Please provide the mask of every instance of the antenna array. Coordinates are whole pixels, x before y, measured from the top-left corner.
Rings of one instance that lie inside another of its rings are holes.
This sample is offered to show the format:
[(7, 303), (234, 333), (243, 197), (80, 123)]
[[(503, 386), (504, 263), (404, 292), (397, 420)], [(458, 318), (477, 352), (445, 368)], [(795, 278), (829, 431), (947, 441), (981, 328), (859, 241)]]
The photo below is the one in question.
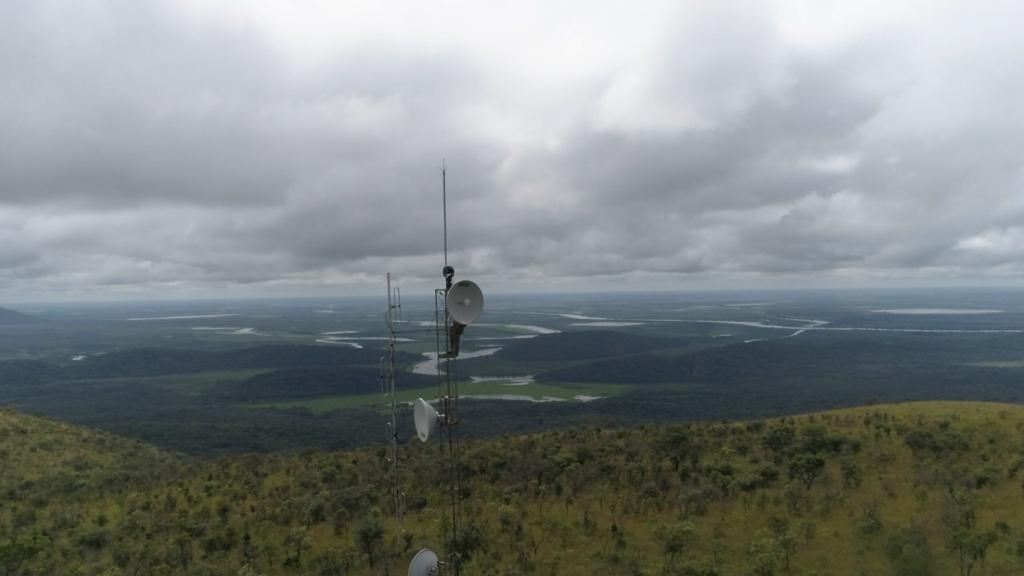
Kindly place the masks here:
[[(416, 555), (409, 567), (409, 576), (437, 576), (441, 566), (450, 566), (455, 575), (460, 575), (462, 560), (458, 547), (462, 521), (462, 492), (458, 432), (458, 385), (455, 362), (459, 354), (461, 336), (465, 328), (479, 318), (483, 307), (483, 294), (476, 284), (468, 280), (454, 281), (455, 270), (447, 262), (447, 213), (446, 168), (442, 165), (442, 196), (444, 265), (442, 269), (444, 288), (435, 289), (434, 329), (436, 348), (434, 357), (438, 384), (436, 403), (441, 411), (420, 397), (414, 404), (414, 422), (419, 439), (425, 443), (443, 429), (443, 440), (439, 445), (446, 472), (445, 507), (442, 523), (445, 528), (446, 562), (442, 562), (434, 552), (425, 548)], [(396, 337), (396, 324), (401, 322), (401, 300), (398, 288), (392, 289), (388, 273), (388, 306), (386, 317), (389, 334), (386, 355), (381, 358), (381, 388), (391, 408), (391, 418), (387, 425), (394, 488), (392, 494), (401, 538), (405, 494), (401, 491), (398, 462), (397, 403), (394, 360)]]

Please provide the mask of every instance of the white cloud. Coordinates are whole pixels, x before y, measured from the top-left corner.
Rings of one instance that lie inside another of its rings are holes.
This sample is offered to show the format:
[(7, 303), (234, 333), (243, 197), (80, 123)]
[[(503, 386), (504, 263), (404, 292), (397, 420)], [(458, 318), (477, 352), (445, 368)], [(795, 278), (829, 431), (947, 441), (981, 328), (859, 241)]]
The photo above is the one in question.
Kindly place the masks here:
[(1023, 11), (1014, 3), (714, 2), (661, 3), (285, 2), (140, 2), (114, 9), (103, 3), (24, 3), (12, 6), (0, 24), (0, 283), (0, 297), (123, 295), (373, 292), (386, 269), (406, 277), (404, 285), (430, 287), (440, 252), (439, 164), (448, 161), (451, 253), (460, 270), (510, 289), (683, 287), (693, 285), (809, 284), (906, 278), (980, 282), (1018, 278), (1020, 234), (1024, 221), (1021, 99), (1024, 77), (1008, 56), (1024, 50), (1017, 26)]

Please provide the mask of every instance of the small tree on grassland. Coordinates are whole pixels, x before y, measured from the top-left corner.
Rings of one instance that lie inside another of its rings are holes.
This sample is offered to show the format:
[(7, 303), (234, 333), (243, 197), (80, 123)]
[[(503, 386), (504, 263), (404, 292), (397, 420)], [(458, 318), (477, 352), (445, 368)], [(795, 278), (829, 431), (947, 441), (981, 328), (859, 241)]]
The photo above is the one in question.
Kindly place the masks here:
[(363, 521), (358, 527), (356, 531), (356, 544), (359, 550), (367, 556), (369, 566), (373, 569), (375, 558), (383, 540), (383, 528), (378, 519), (370, 518)]
[(685, 551), (692, 543), (695, 537), (695, 527), (693, 523), (689, 521), (659, 527), (657, 534), (663, 545), (665, 553), (668, 557), (669, 562), (668, 565), (670, 569), (674, 569), (677, 556)]

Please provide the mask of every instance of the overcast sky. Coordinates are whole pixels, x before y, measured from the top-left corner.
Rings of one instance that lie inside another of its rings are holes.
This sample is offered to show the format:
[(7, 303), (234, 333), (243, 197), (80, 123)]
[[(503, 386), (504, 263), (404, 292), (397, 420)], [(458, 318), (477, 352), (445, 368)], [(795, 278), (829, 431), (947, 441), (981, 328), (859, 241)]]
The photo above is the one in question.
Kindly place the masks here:
[(389, 270), (408, 291), (428, 289), (441, 279), (441, 161), (448, 163), (449, 257), (459, 276), (477, 279), (486, 290), (619, 290), (809, 286), (1021, 285), (1024, 274), (1024, 6), (1018, 2), (732, 2), (474, 2), (44, 1), (0, 1), (0, 300), (359, 294), (379, 292)]

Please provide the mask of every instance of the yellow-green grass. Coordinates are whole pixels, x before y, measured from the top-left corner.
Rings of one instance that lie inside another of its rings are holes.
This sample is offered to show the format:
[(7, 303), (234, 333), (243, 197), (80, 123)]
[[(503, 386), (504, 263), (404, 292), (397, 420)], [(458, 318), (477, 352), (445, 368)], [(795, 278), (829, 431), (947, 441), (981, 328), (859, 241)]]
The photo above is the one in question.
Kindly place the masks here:
[[(764, 489), (748, 495), (738, 491), (726, 498), (713, 500), (705, 513), (685, 517), (672, 502), (664, 509), (657, 500), (645, 502), (633, 493), (625, 493), (602, 486), (586, 487), (572, 498), (554, 496), (550, 487), (542, 494), (521, 495), (526, 520), (521, 540), (538, 544), (532, 562), (533, 571), (583, 576), (597, 572), (628, 573), (623, 566), (598, 559), (616, 556), (607, 533), (612, 525), (626, 535), (621, 563), (637, 562), (643, 574), (670, 573), (658, 527), (692, 521), (695, 537), (678, 559), (677, 565), (716, 566), (720, 575), (754, 574), (752, 546), (772, 540), (769, 518), (783, 518), (799, 541), (787, 571), (780, 556), (772, 574), (866, 575), (899, 574), (886, 549), (894, 536), (911, 526), (925, 534), (933, 561), (931, 575), (960, 574), (956, 553), (947, 548), (950, 530), (943, 523), (943, 510), (949, 497), (944, 487), (917, 485), (920, 473), (952, 466), (980, 466), (986, 457), (1004, 467), (1000, 454), (1020, 452), (1024, 418), (1024, 406), (993, 403), (929, 401), (863, 407), (766, 420), (768, 425), (823, 425), (829, 433), (863, 442), (861, 451), (846, 456), (863, 471), (863, 481), (855, 488), (842, 488), (839, 460), (830, 457), (824, 471), (811, 490), (801, 495), (803, 509), (795, 512), (786, 508), (782, 486)], [(983, 566), (976, 561), (971, 575), (1024, 575), (1024, 561), (1013, 549), (1024, 536), (1024, 504), (1020, 479), (1007, 479), (1002, 466), (996, 484), (977, 491), (976, 531), (990, 530), (1000, 521), (1010, 524), (1012, 542), (1001, 539), (989, 547)], [(970, 450), (946, 461), (931, 456), (913, 457), (897, 427), (926, 428), (945, 423), (970, 439)], [(514, 552), (507, 544), (495, 547), (499, 556), (478, 559), (473, 568), (483, 572), (515, 565)], [(733, 462), (742, 470), (743, 460), (726, 433), (717, 451), (704, 455), (705, 463)], [(440, 528), (432, 514), (416, 514), (405, 518), (404, 529), (418, 535), (436, 534)], [(497, 503), (487, 500), (485, 487), (478, 485), (467, 506), (481, 517), (492, 515)], [(857, 532), (865, 511), (874, 506), (879, 510), (882, 526), (880, 533), (867, 535)], [(798, 534), (803, 523), (814, 523), (814, 537), (808, 541)], [(830, 492), (836, 499), (833, 510), (824, 514), (819, 508)], [(865, 421), (884, 415), (891, 433)], [(615, 470), (630, 466), (629, 458), (603, 462)], [(724, 429), (745, 429), (751, 422), (708, 426)], [(566, 455), (576, 448), (559, 434)], [(585, 516), (596, 527), (590, 532), (580, 526)], [(396, 558), (391, 568), (401, 571), (404, 558)], [(658, 435), (656, 427), (649, 432), (652, 442)], [(533, 436), (539, 443), (547, 434)]]
[(136, 440), (132, 440), (42, 417), (29, 416), (11, 409), (0, 407), (0, 489), (19, 490), (31, 489), (48, 497), (68, 496), (83, 487), (97, 489), (106, 481), (142, 471), (149, 475), (179, 462), (178, 457)]
[[(883, 456), (892, 460), (878, 470), (865, 475), (862, 485), (844, 494), (845, 502), (839, 511), (823, 518), (812, 512), (790, 517), (790, 521), (806, 519), (816, 522), (816, 541), (800, 545), (802, 550), (793, 560), (793, 574), (809, 573), (813, 570), (828, 574), (890, 574), (894, 570), (884, 552), (886, 539), (857, 536), (854, 527), (862, 511), (871, 506), (878, 506), (887, 536), (911, 525), (922, 528), (937, 559), (937, 574), (957, 574), (959, 569), (952, 554), (945, 549), (950, 531), (943, 526), (942, 511), (947, 495), (940, 489), (916, 486), (915, 476), (920, 474), (921, 461), (913, 457), (896, 431), (890, 436), (875, 437), (857, 434), (865, 443), (865, 449), (854, 459), (868, 471), (871, 459)], [(1004, 443), (1004, 450), (1019, 450), (1024, 424), (1024, 406), (996, 403), (949, 401), (922, 401), (862, 407), (804, 415), (786, 419), (801, 424), (812, 422), (825, 425), (830, 431), (849, 437), (865, 429), (864, 418), (884, 413), (893, 419), (893, 426), (928, 426), (943, 422), (975, 439), (979, 445), (993, 448)], [(1019, 531), (1024, 528), (1024, 500), (1020, 481), (1004, 481), (979, 492), (976, 524), (980, 529), (989, 529), (998, 521), (1007, 521)], [(719, 505), (720, 525), (732, 533), (769, 535), (768, 513), (758, 513), (756, 505), (746, 512), (741, 506)], [(999, 542), (989, 553), (988, 569), (982, 573), (976, 565), (973, 573), (994, 574), (1024, 574), (1024, 564), (1005, 552), (1007, 545)], [(828, 462), (823, 477), (841, 478), (840, 466), (835, 462)], [(926, 465), (941, 468), (943, 462), (925, 457)], [(786, 511), (776, 508), (774, 515), (787, 517)]]
[[(1003, 520), (1011, 531), (988, 549), (984, 564), (972, 567), (975, 576), (1024, 574), (1024, 561), (1015, 550), (1024, 536), (1024, 505), (1020, 475), (1010, 476), (1007, 469), (1024, 451), (1024, 406), (975, 402), (920, 402), (855, 408), (753, 422), (552, 431), (464, 443), (462, 457), (467, 472), (463, 519), (480, 527), (483, 540), (464, 574), (672, 574), (659, 531), (662, 527), (691, 522), (695, 535), (676, 559), (677, 566), (714, 566), (721, 576), (755, 574), (753, 548), (772, 539), (769, 518), (783, 518), (798, 540), (789, 571), (779, 558), (772, 575), (900, 575), (889, 558), (892, 539), (910, 525), (926, 537), (933, 563), (928, 574), (961, 574), (942, 515), (949, 497), (948, 486), (927, 479), (950, 469), (969, 475), (991, 465), (999, 473), (977, 492), (976, 531), (987, 531)], [(193, 562), (215, 573), (316, 574), (319, 559), (336, 554), (346, 562), (345, 574), (403, 574), (413, 553), (422, 545), (444, 551), (440, 519), (445, 518), (444, 462), (430, 446), (401, 446), (401, 485), (410, 502), (400, 529), (389, 508), (391, 469), (386, 450), (375, 448), (338, 453), (250, 456), (195, 463), (159, 486), (133, 486), (60, 502), (37, 504), (30, 501), (40, 485), (29, 485), (0, 511), (0, 527), (29, 519), (28, 509), (38, 510), (20, 531), (46, 529), (48, 546), (24, 565), (26, 573), (120, 574), (140, 564), (137, 573), (177, 573), (182, 543), (191, 544)], [(826, 456), (826, 468), (808, 491), (798, 485), (799, 510), (786, 505), (788, 455), (779, 454), (779, 482), (747, 493), (735, 486), (707, 496), (706, 511), (684, 513), (679, 502), (692, 488), (667, 457), (666, 448), (692, 440), (704, 446), (698, 465), (682, 465), (692, 474), (713, 482), (712, 469), (730, 463), (738, 479), (774, 457), (762, 440), (777, 425), (795, 428), (797, 446), (810, 427), (821, 426), (829, 435), (860, 444)], [(0, 411), (0, 431), (8, 418), (8, 435), (0, 435), (0, 448), (21, 454), (11, 464), (7, 487), (25, 486), (21, 472), (40, 473), (37, 457), (25, 437), (83, 435), (75, 451), (96, 444), (97, 436)], [(967, 446), (942, 455), (913, 453), (906, 443), (908, 430), (959, 434)], [(358, 545), (360, 527), (371, 518), (382, 520), (384, 529), (373, 570)], [(109, 462), (86, 456), (101, 468), (122, 461), (122, 446), (94, 446)], [(881, 530), (867, 535), (857, 528), (870, 506), (880, 510)], [(240, 571), (242, 534), (251, 534), (255, 560), (251, 570)], [(858, 466), (863, 480), (858, 486), (843, 486), (841, 460)], [(303, 543), (301, 566), (285, 567), (289, 541)], [(106, 530), (112, 537), (102, 549), (84, 545), (89, 535)], [(230, 533), (236, 537), (229, 549), (204, 551), (211, 541)], [(804, 522), (815, 524), (815, 537), (806, 540), (799, 531)], [(49, 462), (50, 474), (72, 463)], [(425, 498), (420, 510), (411, 505), (417, 495)], [(830, 497), (834, 504), (827, 512), (821, 507)], [(619, 547), (615, 534), (625, 534)]]
[(793, 421), (802, 422), (808, 420), (813, 421), (820, 417), (829, 417), (835, 425), (842, 427), (854, 426), (858, 423), (851, 423), (849, 418), (860, 418), (871, 414), (882, 413), (898, 417), (918, 417), (931, 421), (952, 420), (962, 424), (971, 423), (975, 424), (982, 423), (1002, 429), (1016, 428), (1016, 419), (1024, 420), (1024, 404), (1013, 404), (996, 402), (928, 400), (869, 405), (847, 408), (835, 409), (797, 415), (763, 419), (764, 422)]
[[(563, 385), (533, 382), (517, 385), (503, 380), (490, 380), (481, 382), (462, 382), (457, 385), (460, 396), (471, 396), (486, 400), (489, 396), (499, 400), (503, 396), (524, 396), (537, 400), (550, 399), (571, 400), (578, 396), (595, 396), (602, 397), (620, 394), (630, 386), (614, 384), (581, 384)], [(340, 409), (380, 406), (386, 404), (382, 393), (355, 395), (341, 395), (298, 400), (289, 400), (256, 404), (247, 406), (259, 408), (304, 408), (318, 414)], [(399, 402), (410, 402), (420, 397), (427, 399), (437, 397), (437, 387), (425, 387), (413, 389), (399, 390), (396, 395)]]

